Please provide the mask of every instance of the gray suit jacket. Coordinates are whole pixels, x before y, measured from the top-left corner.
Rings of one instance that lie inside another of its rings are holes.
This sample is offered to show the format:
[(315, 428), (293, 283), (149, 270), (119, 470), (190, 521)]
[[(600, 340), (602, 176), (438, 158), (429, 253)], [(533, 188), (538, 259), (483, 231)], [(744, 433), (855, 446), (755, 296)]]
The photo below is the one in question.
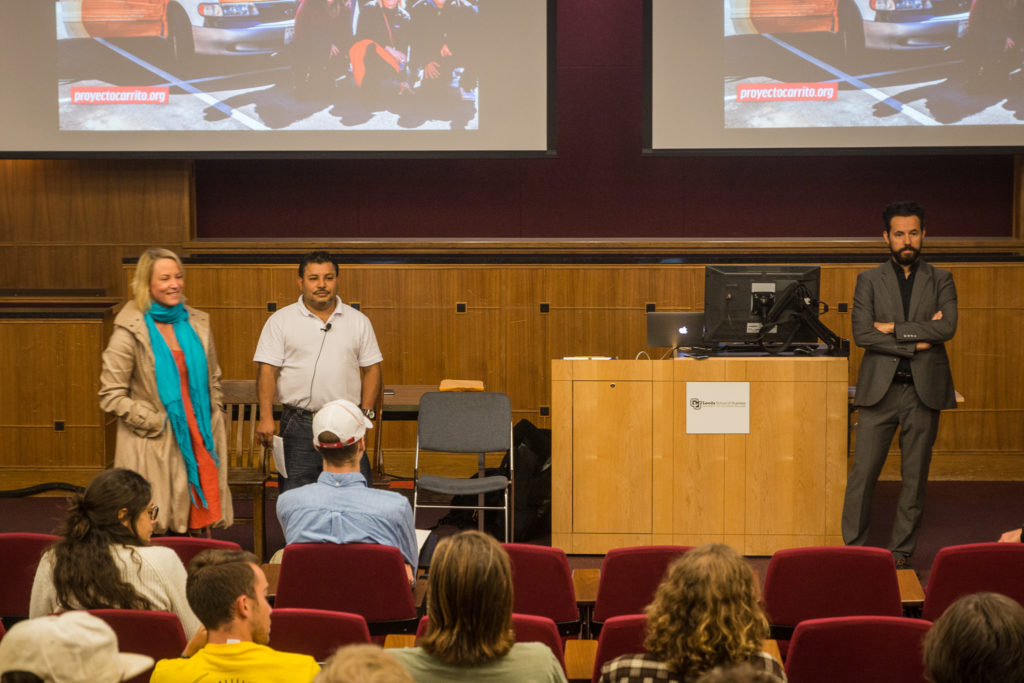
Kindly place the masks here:
[[(908, 314), (905, 318), (897, 279), (891, 261), (882, 264), (858, 275), (852, 314), (852, 329), (855, 343), (866, 351), (860, 366), (854, 405), (871, 406), (880, 401), (890, 386), (900, 358), (909, 358), (916, 391), (922, 403), (935, 410), (955, 408), (956, 402), (949, 362), (944, 343), (952, 338), (957, 326), (957, 294), (951, 273), (921, 261), (915, 278)], [(873, 322), (895, 322), (895, 334), (883, 334), (874, 328)], [(931, 342), (931, 349), (915, 352), (916, 342)], [(942, 320), (931, 321), (932, 314), (942, 310)]]

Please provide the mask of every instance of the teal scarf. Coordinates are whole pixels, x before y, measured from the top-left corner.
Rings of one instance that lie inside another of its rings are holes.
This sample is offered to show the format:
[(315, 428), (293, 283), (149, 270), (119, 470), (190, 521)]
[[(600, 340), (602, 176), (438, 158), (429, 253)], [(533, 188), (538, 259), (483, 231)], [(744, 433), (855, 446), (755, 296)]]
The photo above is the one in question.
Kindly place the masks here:
[(211, 412), (207, 358), (198, 336), (188, 321), (190, 315), (182, 302), (170, 308), (153, 301), (151, 308), (144, 316), (149, 333), (155, 362), (155, 373), (159, 397), (167, 412), (170, 424), (185, 463), (191, 499), (195, 505), (197, 494), (203, 508), (209, 509), (199, 479), (198, 466), (193, 450), (181, 392), (181, 384), (177, 366), (170, 348), (153, 322), (172, 323), (178, 343), (185, 355), (189, 386), (189, 393), (203, 442), (215, 463), (219, 462), (214, 446), (211, 424)]

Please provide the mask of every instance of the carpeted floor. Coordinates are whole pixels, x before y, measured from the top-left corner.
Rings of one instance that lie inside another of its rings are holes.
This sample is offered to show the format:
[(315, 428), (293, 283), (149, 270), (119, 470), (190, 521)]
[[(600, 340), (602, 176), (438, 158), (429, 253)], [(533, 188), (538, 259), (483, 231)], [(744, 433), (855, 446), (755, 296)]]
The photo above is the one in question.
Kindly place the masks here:
[[(947, 545), (996, 540), (1003, 531), (1020, 525), (1024, 518), (1024, 482), (933, 482), (929, 484), (926, 511), (913, 564), (925, 584), (930, 566), (938, 550)], [(0, 498), (0, 532), (21, 531), (52, 533), (58, 527), (65, 505), (63, 498), (59, 497)], [(882, 482), (877, 486), (869, 544), (884, 547), (887, 543), (895, 510), (899, 484), (895, 482)], [(274, 494), (267, 503), (267, 540), (268, 556), (284, 545), (283, 533), (274, 512)], [(230, 529), (214, 531), (214, 537), (235, 541), (249, 550), (252, 546), (251, 527), (239, 523)], [(570, 565), (574, 567), (600, 567), (601, 556), (570, 556)], [(419, 527), (428, 528), (442, 515), (444, 511), (428, 511), (434, 514), (421, 516)], [(751, 563), (763, 579), (767, 559), (751, 557)], [(236, 510), (240, 513), (247, 512), (248, 501), (238, 501)], [(548, 543), (549, 538), (528, 539), (536, 543)]]

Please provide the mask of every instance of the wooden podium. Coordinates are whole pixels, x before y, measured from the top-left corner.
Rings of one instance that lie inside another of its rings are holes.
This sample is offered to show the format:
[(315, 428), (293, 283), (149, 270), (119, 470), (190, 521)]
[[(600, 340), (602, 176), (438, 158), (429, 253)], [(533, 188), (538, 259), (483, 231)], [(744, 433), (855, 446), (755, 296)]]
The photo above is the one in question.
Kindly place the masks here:
[[(767, 356), (654, 361), (552, 360), (552, 545), (574, 554), (602, 554), (615, 547), (651, 544), (694, 545), (722, 541), (746, 555), (769, 555), (779, 548), (842, 543), (840, 523), (847, 468), (848, 358)], [(686, 426), (687, 382), (749, 382), (749, 434), (688, 434)]]

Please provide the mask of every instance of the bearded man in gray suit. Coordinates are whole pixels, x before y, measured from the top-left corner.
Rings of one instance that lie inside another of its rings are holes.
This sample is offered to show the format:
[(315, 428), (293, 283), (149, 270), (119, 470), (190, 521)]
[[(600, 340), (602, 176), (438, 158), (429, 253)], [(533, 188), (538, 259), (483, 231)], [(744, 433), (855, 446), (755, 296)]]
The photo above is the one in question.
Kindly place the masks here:
[(848, 477), (842, 520), (843, 539), (847, 545), (865, 545), (874, 489), (898, 425), (899, 429), (902, 484), (889, 547), (898, 569), (909, 567), (909, 559), (915, 548), (921, 521), (928, 473), (941, 410), (957, 407), (945, 343), (953, 337), (957, 324), (957, 295), (951, 272), (931, 266), (920, 258), (925, 232), (923, 207), (914, 202), (897, 202), (883, 210), (884, 237), (892, 256), (886, 262), (858, 276), (852, 314), (853, 339), (865, 352), (859, 371), (854, 403), (859, 412), (854, 462)]

